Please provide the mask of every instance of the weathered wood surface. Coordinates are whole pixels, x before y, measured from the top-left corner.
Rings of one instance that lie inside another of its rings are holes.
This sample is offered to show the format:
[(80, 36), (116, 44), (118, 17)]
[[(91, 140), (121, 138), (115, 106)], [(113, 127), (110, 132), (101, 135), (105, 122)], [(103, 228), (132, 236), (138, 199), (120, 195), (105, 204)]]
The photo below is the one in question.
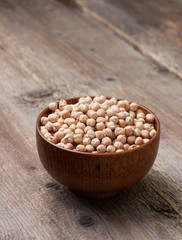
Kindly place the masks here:
[[(148, 1), (143, 5), (145, 16), (139, 7), (145, 1), (113, 1), (112, 11), (121, 11), (122, 24), (118, 24), (121, 19), (112, 13), (107, 19), (109, 25), (102, 21), (109, 10), (105, 9), (111, 5), (111, 1), (85, 1), (84, 6), (82, 2), (66, 1), (34, 0), (30, 1), (12, 0), (0, 1), (0, 159), (0, 193), (0, 239), (6, 240), (23, 239), (64, 239), (68, 240), (117, 239), (131, 240), (146, 239), (157, 239), (178, 240), (182, 239), (182, 152), (181, 144), (182, 140), (182, 88), (180, 63), (181, 37), (179, 33), (179, 45), (176, 44), (176, 39), (171, 32), (166, 30), (164, 36), (158, 28), (151, 32), (153, 41), (148, 34), (137, 32), (136, 27), (149, 31), (147, 24), (153, 24), (154, 15), (150, 10), (151, 3), (155, 11), (162, 9), (162, 2)], [(57, 184), (47, 173), (43, 168), (37, 155), (35, 141), (35, 121), (39, 111), (51, 101), (61, 97), (71, 97), (83, 95), (96, 95), (98, 94), (133, 99), (154, 111), (160, 119), (162, 129), (159, 153), (154, 166), (150, 172), (142, 181), (130, 188), (123, 191), (119, 196), (109, 200), (95, 201), (87, 200), (76, 197), (66, 188)], [(162, 22), (170, 22), (172, 17), (169, 6), (173, 6), (178, 27), (176, 31), (182, 27), (181, 20), (181, 13), (182, 3), (178, 1), (165, 1), (164, 15), (159, 16)], [(128, 27), (129, 10), (135, 15), (132, 29)], [(174, 44), (174, 49), (168, 42), (169, 37)], [(128, 37), (122, 38), (121, 30)], [(134, 12), (137, 3), (139, 13)], [(98, 11), (100, 5), (106, 11)], [(137, 49), (146, 49), (145, 54)], [(141, 22), (136, 20), (138, 15), (140, 15)], [(131, 44), (131, 38), (138, 46)]]

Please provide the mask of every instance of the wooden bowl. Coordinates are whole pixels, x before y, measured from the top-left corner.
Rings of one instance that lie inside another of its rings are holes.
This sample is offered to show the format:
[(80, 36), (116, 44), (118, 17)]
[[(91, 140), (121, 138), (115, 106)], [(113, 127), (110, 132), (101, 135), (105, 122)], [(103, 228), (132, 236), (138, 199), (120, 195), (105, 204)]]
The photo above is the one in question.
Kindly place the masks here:
[[(155, 117), (155, 128), (157, 132), (155, 136), (148, 142), (138, 148), (119, 153), (113, 153), (95, 154), (70, 150), (59, 147), (46, 139), (40, 131), (40, 120), (42, 116), (46, 116), (52, 112), (48, 108), (48, 107), (41, 112), (37, 119), (36, 126), (36, 135), (37, 147), (40, 159), (44, 167), (50, 175), (60, 183), (66, 186), (75, 193), (84, 197), (97, 199), (113, 197), (119, 193), (123, 189), (135, 183), (144, 177), (148, 172), (152, 166), (156, 157), (159, 145), (160, 131), (160, 124), (158, 119), (154, 113), (141, 105), (138, 106), (146, 113), (152, 113)], [(68, 104), (73, 104), (77, 102), (79, 98), (75, 98), (71, 99), (67, 99)]]

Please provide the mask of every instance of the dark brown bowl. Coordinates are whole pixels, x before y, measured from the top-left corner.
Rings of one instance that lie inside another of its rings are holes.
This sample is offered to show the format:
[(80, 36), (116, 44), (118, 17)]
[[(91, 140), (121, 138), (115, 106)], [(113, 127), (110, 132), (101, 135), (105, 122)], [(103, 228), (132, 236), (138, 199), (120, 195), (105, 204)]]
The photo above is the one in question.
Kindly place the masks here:
[[(60, 183), (66, 186), (76, 194), (89, 198), (106, 198), (115, 196), (123, 189), (135, 183), (144, 177), (148, 172), (152, 166), (156, 157), (159, 145), (160, 131), (160, 124), (158, 119), (154, 113), (141, 105), (138, 106), (146, 113), (152, 113), (155, 117), (155, 128), (157, 132), (155, 136), (151, 140), (140, 147), (119, 153), (114, 153), (96, 154), (80, 152), (64, 149), (49, 141), (44, 137), (40, 131), (40, 120), (42, 116), (46, 116), (52, 112), (48, 108), (48, 107), (39, 114), (36, 124), (36, 135), (37, 147), (40, 159), (44, 167), (50, 175)], [(79, 98), (75, 98), (71, 99), (67, 99), (68, 104), (72, 104), (77, 102)]]

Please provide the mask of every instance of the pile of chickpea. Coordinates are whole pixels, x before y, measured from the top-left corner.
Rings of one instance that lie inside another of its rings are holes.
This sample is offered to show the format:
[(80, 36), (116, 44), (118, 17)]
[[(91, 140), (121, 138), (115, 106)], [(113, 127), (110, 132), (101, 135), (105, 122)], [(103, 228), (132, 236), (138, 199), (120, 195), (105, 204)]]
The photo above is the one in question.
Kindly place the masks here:
[(61, 99), (59, 103), (53, 102), (48, 105), (52, 113), (47, 116), (43, 116), (41, 119), (41, 125), (40, 129), (45, 138), (60, 147), (76, 151), (94, 153), (117, 153), (139, 147), (149, 141), (156, 134), (155, 125), (154, 127), (155, 118), (153, 114), (145, 114), (139, 107), (137, 103), (124, 100), (118, 100), (115, 98), (108, 99), (104, 96), (97, 96), (92, 99), (92, 98), (88, 96), (86, 97), (80, 97), (76, 104), (67, 104), (66, 100)]

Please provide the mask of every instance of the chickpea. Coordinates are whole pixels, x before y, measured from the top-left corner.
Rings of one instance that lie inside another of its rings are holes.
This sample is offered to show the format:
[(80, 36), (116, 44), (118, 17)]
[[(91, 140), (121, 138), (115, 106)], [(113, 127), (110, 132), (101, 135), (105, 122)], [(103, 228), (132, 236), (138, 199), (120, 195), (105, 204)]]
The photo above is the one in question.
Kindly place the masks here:
[(76, 150), (81, 152), (85, 152), (86, 151), (86, 147), (84, 145), (80, 144), (76, 146)]
[(85, 126), (85, 124), (84, 123), (80, 123), (78, 122), (76, 126), (77, 126), (77, 128), (84, 130)]
[(96, 124), (96, 129), (99, 131), (103, 131), (101, 130), (105, 129), (105, 124), (102, 122)]
[(149, 133), (150, 138), (151, 138), (156, 134), (156, 130), (154, 129), (152, 129)]
[(119, 119), (119, 121), (118, 122), (120, 127), (124, 128), (126, 125), (126, 123), (124, 119)]
[(107, 135), (105, 136), (112, 138), (113, 134), (112, 130), (110, 128), (106, 128), (104, 130), (103, 128), (103, 132)]
[(49, 107), (49, 108), (53, 113), (57, 108), (58, 106), (56, 102), (51, 102), (53, 103), (50, 103), (48, 107)]
[(91, 118), (89, 118), (89, 120), (88, 118), (86, 122), (87, 126), (89, 126), (94, 127), (96, 123), (95, 119)]
[(101, 144), (97, 146), (97, 152), (100, 153), (104, 153), (106, 150), (106, 146), (102, 144)]
[(90, 104), (90, 109), (96, 111), (99, 109), (100, 109), (100, 104), (96, 102), (94, 102)]
[(84, 130), (85, 134), (86, 133), (90, 130), (94, 130), (94, 128), (90, 126), (86, 126)]
[(41, 116), (41, 124), (44, 125), (49, 121), (48, 118), (43, 116), (42, 118)]
[(111, 145), (112, 141), (109, 137), (104, 137), (102, 140), (102, 144), (106, 146)]
[(118, 123), (119, 119), (117, 116), (114, 116), (110, 117), (109, 121), (114, 123), (114, 124)]
[(141, 135), (141, 131), (137, 128), (135, 129), (134, 130), (134, 134), (137, 138), (138, 137)]
[(84, 137), (82, 142), (84, 146), (85, 145), (86, 147), (86, 145), (90, 145), (91, 141), (91, 139), (87, 137)]
[(64, 148), (65, 144), (61, 142), (57, 143), (57, 146)]
[(124, 119), (128, 116), (127, 115), (126, 111), (122, 111), (124, 112), (120, 112), (116, 115), (118, 115), (119, 119)]
[(86, 145), (86, 151), (89, 152), (93, 152), (94, 151), (94, 147), (91, 145)]
[(98, 103), (104, 103), (106, 101), (106, 97), (102, 95), (100, 97), (100, 102)]
[(73, 146), (71, 143), (68, 143), (64, 145), (64, 148), (68, 149), (73, 150), (74, 147)]
[(86, 134), (86, 137), (89, 137), (91, 139), (95, 138), (95, 132), (93, 130), (89, 130)]
[(109, 129), (113, 130), (115, 129), (115, 125), (114, 122), (106, 122), (106, 123), (107, 128), (111, 128)]
[(127, 137), (127, 141), (129, 144), (133, 144), (135, 141), (136, 137), (133, 135)]
[(96, 119), (98, 117), (98, 113), (96, 111), (90, 110), (87, 112), (88, 117), (91, 118)]
[(53, 123), (57, 122), (59, 117), (57, 117), (59, 116), (55, 114), (51, 114), (49, 115), (48, 116), (48, 120)]
[(143, 130), (144, 128), (144, 124), (141, 122), (136, 122), (136, 125), (135, 123), (136, 128), (140, 129), (138, 130)]
[(53, 129), (53, 125), (50, 121), (45, 124), (45, 129), (49, 130), (47, 131), (52, 131)]
[(141, 137), (137, 137), (135, 140), (135, 144), (138, 145), (142, 145), (143, 143), (143, 139)]
[(96, 131), (95, 134), (96, 138), (101, 139), (103, 139), (106, 135), (104, 131)]
[(128, 149), (129, 150), (131, 150), (137, 147), (134, 143), (133, 145), (130, 145)]
[(134, 119), (136, 114), (134, 113), (136, 112), (130, 111), (129, 112), (129, 116), (133, 119)]
[(87, 123), (86, 122), (88, 118), (88, 116), (86, 115), (80, 115), (79, 118), (79, 122), (83, 123)]
[(129, 144), (125, 143), (123, 146), (123, 147), (125, 151), (129, 149), (128, 148), (131, 146)]
[(87, 112), (89, 109), (89, 105), (87, 104), (80, 104), (79, 109), (82, 113), (87, 113)]
[(103, 117), (98, 117), (96, 120), (97, 123), (103, 122), (102, 123), (106, 122), (106, 119)]
[(76, 144), (80, 144), (81, 143), (83, 139), (81, 134), (75, 134), (73, 137), (74, 143)]
[(133, 101), (130, 105), (130, 110), (135, 112), (135, 110), (136, 112), (138, 108), (138, 104), (134, 102)]
[(68, 110), (70, 113), (73, 109), (71, 105), (66, 105), (64, 108), (64, 110)]
[(121, 152), (125, 151), (123, 150), (125, 149), (118, 149), (117, 148), (116, 153)]
[(124, 128), (116, 127), (114, 131), (114, 132), (116, 136), (120, 135), (124, 135), (125, 133), (125, 129)]
[(147, 123), (153, 123), (155, 118), (153, 114), (148, 114), (147, 113), (146, 118)]
[(62, 110), (63, 110), (63, 109), (67, 104), (68, 103), (64, 100), (62, 98), (59, 102), (59, 109)]
[(57, 143), (57, 141), (55, 137), (51, 135), (51, 136), (47, 138), (47, 139), (53, 143)]
[(145, 115), (142, 111), (141, 113), (137, 113), (137, 119), (140, 118), (141, 118), (145, 119)]
[(107, 99), (104, 103), (107, 104), (108, 108), (113, 104), (111, 103), (110, 100)]
[(101, 104), (101, 109), (105, 111), (107, 111), (108, 107), (108, 105), (104, 102), (105, 103)]
[(115, 141), (114, 146), (116, 149), (122, 149), (123, 148), (123, 144), (119, 141)]
[(58, 121), (62, 126), (64, 123), (64, 119), (60, 118), (59, 117)]
[(44, 126), (43, 126), (42, 125), (40, 129), (42, 134), (44, 135), (49, 132), (48, 131)]
[(56, 131), (58, 132), (54, 133), (54, 136), (58, 142), (59, 141), (62, 140), (64, 137), (64, 132), (60, 131)]
[(128, 118), (127, 116), (125, 120), (126, 124), (127, 125), (133, 125), (133, 119), (132, 118), (128, 116)]
[(69, 127), (69, 128), (73, 133), (76, 129), (76, 125), (75, 124), (71, 124)]
[(75, 134), (80, 134), (82, 137), (84, 135), (84, 131), (83, 130), (78, 128), (79, 129), (75, 129)]
[(129, 111), (130, 107), (130, 102), (126, 100), (124, 100), (125, 104), (125, 107), (126, 111)]
[(118, 104), (117, 104), (119, 108), (125, 108), (125, 102), (122, 100), (118, 101)]
[(74, 138), (73, 140), (73, 134), (69, 133), (71, 134), (67, 134), (61, 141), (62, 142), (65, 144), (69, 143), (73, 143)]
[(143, 118), (138, 118), (137, 120), (138, 122), (142, 122), (144, 124), (145, 123), (145, 119)]
[(66, 124), (64, 124), (60, 127), (66, 129), (68, 128), (68, 125)]
[(92, 98), (88, 96), (85, 98), (85, 102), (88, 104), (90, 104), (92, 102)]
[(67, 119), (70, 115), (70, 112), (68, 110), (64, 110), (60, 112), (60, 116), (65, 119), (66, 117)]
[(144, 138), (143, 141), (144, 144), (148, 142), (150, 140), (148, 138)]
[(132, 127), (133, 126), (127, 126), (123, 129), (125, 129), (125, 135), (128, 136), (132, 135), (134, 131)]
[(117, 137), (117, 141), (121, 142), (123, 144), (127, 143), (126, 142), (126, 136), (124, 135), (118, 135)]
[(64, 134), (67, 135), (68, 134), (72, 134), (73, 133), (70, 128), (66, 128), (68, 129), (64, 129)]
[(52, 124), (53, 131), (56, 132), (60, 129), (61, 125), (59, 122), (56, 122)]
[(118, 101), (115, 97), (112, 97), (110, 100), (111, 104), (113, 105), (117, 105)]
[(94, 147), (98, 147), (96, 146), (100, 145), (100, 140), (97, 138), (95, 138), (91, 140), (91, 145)]
[(109, 117), (111, 117), (115, 115), (117, 113), (111, 108), (110, 107), (107, 111), (108, 118)]
[(120, 108), (116, 105), (112, 105), (111, 108), (112, 109), (117, 113), (121, 112), (120, 111)]
[(114, 146), (112, 145), (108, 145), (106, 151), (109, 153), (114, 153), (116, 150)]
[(99, 117), (105, 117), (105, 110), (101, 108), (97, 110), (97, 113)]
[(141, 137), (144, 138), (149, 138), (149, 131), (147, 130), (142, 130), (141, 133)]

